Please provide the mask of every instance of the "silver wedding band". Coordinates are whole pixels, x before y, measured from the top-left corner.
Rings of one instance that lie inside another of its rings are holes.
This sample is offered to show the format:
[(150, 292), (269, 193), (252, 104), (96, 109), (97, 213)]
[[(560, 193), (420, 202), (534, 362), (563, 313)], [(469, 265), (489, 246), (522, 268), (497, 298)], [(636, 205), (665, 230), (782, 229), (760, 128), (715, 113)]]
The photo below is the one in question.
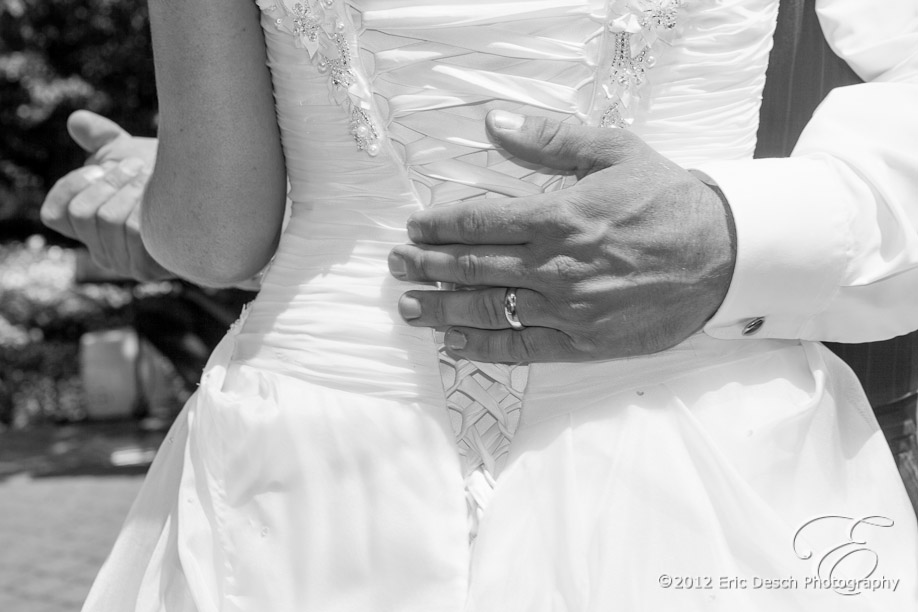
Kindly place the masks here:
[(511, 328), (517, 331), (523, 330), (525, 327), (520, 321), (517, 314), (517, 288), (508, 288), (505, 294), (504, 301), (504, 314)]

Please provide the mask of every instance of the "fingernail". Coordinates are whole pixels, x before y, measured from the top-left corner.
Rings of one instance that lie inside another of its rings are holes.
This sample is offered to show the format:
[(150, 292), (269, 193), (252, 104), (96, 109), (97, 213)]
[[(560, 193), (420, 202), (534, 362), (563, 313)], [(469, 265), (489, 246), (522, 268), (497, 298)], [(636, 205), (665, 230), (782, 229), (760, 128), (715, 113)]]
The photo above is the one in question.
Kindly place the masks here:
[(467, 341), (466, 335), (460, 331), (452, 329), (446, 333), (445, 340), (445, 345), (452, 350), (462, 350), (466, 347)]
[(121, 161), (118, 166), (121, 171), (131, 176), (137, 175), (144, 168), (144, 163), (141, 159), (135, 158), (128, 158)]
[(407, 277), (407, 265), (404, 259), (395, 253), (390, 252), (388, 259), (388, 264), (390, 272), (395, 278), (402, 280)]
[(525, 120), (524, 116), (517, 114), (499, 110), (494, 110), (491, 114), (493, 125), (497, 128), (505, 130), (511, 130), (515, 131), (521, 129)]
[(400, 300), (398, 305), (400, 314), (404, 320), (409, 321), (416, 319), (421, 316), (421, 304), (417, 299), (407, 296), (403, 296)]
[(408, 236), (411, 241), (416, 243), (421, 242), (422, 235), (419, 223), (413, 219), (409, 219), (407, 223), (407, 230)]
[(84, 178), (89, 182), (93, 182), (105, 176), (105, 171), (99, 166), (92, 165), (94, 166), (88, 166), (84, 169), (83, 174)]

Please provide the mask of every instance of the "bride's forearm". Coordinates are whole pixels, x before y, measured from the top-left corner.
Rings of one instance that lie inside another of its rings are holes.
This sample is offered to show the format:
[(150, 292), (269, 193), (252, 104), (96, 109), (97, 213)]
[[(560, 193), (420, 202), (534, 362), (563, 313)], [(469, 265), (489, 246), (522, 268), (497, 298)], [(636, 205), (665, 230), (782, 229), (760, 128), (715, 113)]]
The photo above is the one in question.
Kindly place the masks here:
[(250, 0), (151, 0), (150, 16), (160, 109), (160, 141), (155, 170), (148, 185), (142, 209), (142, 238), (147, 249), (163, 266), (204, 285), (228, 285), (252, 276), (265, 265), (273, 253), (283, 218), (286, 181), (258, 7)]

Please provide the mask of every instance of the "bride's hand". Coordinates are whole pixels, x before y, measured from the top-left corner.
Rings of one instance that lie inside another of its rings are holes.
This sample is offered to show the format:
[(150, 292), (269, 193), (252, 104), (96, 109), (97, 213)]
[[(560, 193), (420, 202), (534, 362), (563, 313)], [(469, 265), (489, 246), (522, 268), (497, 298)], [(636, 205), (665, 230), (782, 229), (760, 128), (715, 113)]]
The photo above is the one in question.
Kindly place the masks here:
[[(569, 361), (597, 360), (648, 354), (672, 347), (700, 329), (719, 307), (729, 287), (735, 260), (735, 238), (728, 206), (711, 188), (625, 130), (571, 126), (542, 119), (494, 112), (488, 118), (489, 133), (502, 148), (521, 159), (548, 168), (576, 174), (581, 180), (573, 187), (532, 197), (482, 200), (429, 209), (413, 214), (407, 225), (412, 244), (394, 248), (389, 259), (390, 270), (397, 278), (414, 281), (437, 281), (487, 287), (464, 291), (410, 291), (401, 297), (399, 311), (411, 325), (447, 328), (446, 345), (455, 355), (474, 360), (500, 362)], [(505, 309), (506, 288), (517, 288), (516, 314), (525, 329), (512, 330)]]
[(86, 165), (69, 173), (58, 181), (49, 192), (41, 208), (41, 219), (49, 228), (84, 243), (97, 264), (119, 275), (143, 281), (164, 279), (175, 276), (157, 263), (146, 251), (140, 238), (139, 225), (143, 192), (154, 165), (157, 147), (157, 139), (133, 137), (116, 123), (88, 111), (77, 111), (68, 120), (68, 129), (72, 137), (89, 155)]

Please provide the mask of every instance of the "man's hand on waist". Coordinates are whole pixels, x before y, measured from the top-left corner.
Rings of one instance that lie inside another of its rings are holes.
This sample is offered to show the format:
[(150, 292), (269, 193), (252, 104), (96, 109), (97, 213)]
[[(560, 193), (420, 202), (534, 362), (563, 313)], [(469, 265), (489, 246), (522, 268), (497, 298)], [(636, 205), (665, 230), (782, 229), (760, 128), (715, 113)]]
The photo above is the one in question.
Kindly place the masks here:
[[(408, 231), (413, 244), (397, 246), (389, 256), (390, 271), (399, 279), (420, 282), (438, 281), (476, 287), (457, 291), (410, 291), (402, 296), (398, 310), (411, 325), (447, 328), (446, 343), (453, 354), (469, 359), (496, 362), (578, 361), (599, 360), (653, 353), (672, 347), (700, 329), (718, 309), (730, 285), (735, 258), (735, 233), (728, 208), (715, 191), (685, 170), (654, 151), (638, 137), (625, 130), (576, 126), (496, 111), (488, 115), (488, 132), (498, 145), (521, 160), (559, 171), (576, 174), (580, 180), (574, 187), (530, 197), (480, 200), (420, 211), (409, 218)], [(507, 288), (515, 288), (516, 306), (507, 303)], [(514, 313), (524, 329), (510, 329)]]

